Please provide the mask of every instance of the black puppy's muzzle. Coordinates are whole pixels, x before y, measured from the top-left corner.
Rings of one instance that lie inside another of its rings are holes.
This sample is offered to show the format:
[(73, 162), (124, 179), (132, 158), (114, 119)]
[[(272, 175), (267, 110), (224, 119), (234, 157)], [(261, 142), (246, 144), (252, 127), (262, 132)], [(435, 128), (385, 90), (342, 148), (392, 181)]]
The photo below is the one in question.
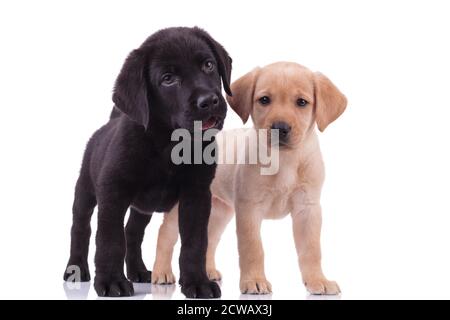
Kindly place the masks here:
[(219, 97), (214, 93), (209, 93), (207, 94), (203, 94), (199, 96), (198, 97), (196, 103), (197, 108), (201, 110), (207, 110), (205, 111), (218, 107), (219, 103)]
[(220, 99), (216, 93), (205, 93), (207, 94), (202, 94), (197, 97), (196, 106), (199, 111), (203, 114), (201, 121), (202, 121), (202, 130), (207, 130), (212, 128), (221, 129), (223, 125), (223, 122), (225, 115), (220, 112)]
[(226, 103), (224, 98), (216, 92), (208, 90), (201, 91), (203, 92), (198, 92), (192, 97), (191, 102), (191, 111), (192, 109), (191, 118), (194, 121), (202, 121), (202, 130), (206, 130), (214, 128), (219, 130), (222, 129), (224, 121), (226, 114)]

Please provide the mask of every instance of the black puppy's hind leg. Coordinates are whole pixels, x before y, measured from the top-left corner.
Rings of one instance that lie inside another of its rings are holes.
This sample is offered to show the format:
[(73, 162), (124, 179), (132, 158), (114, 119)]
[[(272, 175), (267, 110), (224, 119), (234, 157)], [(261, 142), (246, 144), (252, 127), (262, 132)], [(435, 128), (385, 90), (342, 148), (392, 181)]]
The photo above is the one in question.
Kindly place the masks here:
[(86, 176), (85, 177), (82, 172), (76, 184), (75, 195), (73, 206), (73, 219), (71, 231), (71, 244), (70, 257), (64, 275), (64, 280), (72, 282), (82, 282), (91, 281), (88, 264), (88, 253), (91, 230), (90, 223), (93, 211), (96, 205), (96, 197), (90, 190)]
[(94, 288), (99, 296), (119, 297), (124, 296), (132, 296), (134, 293), (133, 284), (126, 279), (124, 272), (124, 263), (126, 252), (126, 246), (124, 222), (125, 215), (130, 204), (133, 191), (126, 185), (117, 185), (113, 183), (97, 187), (98, 215), (98, 225), (96, 237), (96, 250), (95, 259), (96, 273), (94, 281)]
[(130, 207), (130, 215), (125, 229), (127, 250), (126, 248), (126, 257), (127, 277), (130, 281), (138, 283), (151, 283), (151, 271), (147, 270), (142, 258), (141, 246), (143, 241), (146, 226), (148, 225), (151, 219), (152, 215), (142, 214)]

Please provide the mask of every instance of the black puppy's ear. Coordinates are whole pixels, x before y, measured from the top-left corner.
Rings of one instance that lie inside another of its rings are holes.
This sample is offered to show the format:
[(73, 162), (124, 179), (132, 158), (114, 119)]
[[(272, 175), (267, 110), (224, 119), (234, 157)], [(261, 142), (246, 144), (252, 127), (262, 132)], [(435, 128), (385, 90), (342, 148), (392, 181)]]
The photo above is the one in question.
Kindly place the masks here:
[(147, 92), (147, 83), (145, 75), (146, 63), (146, 56), (142, 50), (136, 49), (129, 54), (115, 83), (113, 98), (114, 105), (128, 116), (128, 117), (147, 128), (149, 120), (149, 108)]
[(231, 76), (232, 64), (232, 60), (223, 46), (212, 38), (207, 32), (202, 29), (195, 27), (194, 29), (196, 33), (200, 38), (206, 42), (212, 51), (218, 64), (219, 72), (221, 76), (224, 88), (227, 95), (232, 96), (232, 93), (230, 87)]

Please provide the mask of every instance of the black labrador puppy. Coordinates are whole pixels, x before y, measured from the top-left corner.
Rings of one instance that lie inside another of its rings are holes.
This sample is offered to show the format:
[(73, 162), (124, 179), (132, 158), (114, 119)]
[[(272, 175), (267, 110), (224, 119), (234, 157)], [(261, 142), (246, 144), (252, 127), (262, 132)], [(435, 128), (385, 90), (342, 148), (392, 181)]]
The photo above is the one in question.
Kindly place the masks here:
[[(214, 128), (221, 129), (226, 115), (226, 103), (221, 93), (221, 79), (226, 93), (230, 95), (231, 60), (224, 48), (203, 30), (196, 28), (168, 28), (154, 34), (128, 56), (116, 81), (113, 97), (115, 107), (108, 123), (95, 132), (87, 145), (75, 191), (70, 258), (63, 279), (74, 281), (90, 281), (87, 259), (90, 234), (90, 220), (95, 206), (98, 205), (98, 226), (95, 258), (96, 272), (94, 287), (99, 296), (131, 296), (134, 288), (124, 275), (124, 260), (126, 261), (128, 279), (134, 282), (151, 282), (151, 273), (144, 265), (141, 254), (141, 246), (145, 229), (153, 212), (167, 212), (179, 201), (179, 221), (181, 241), (180, 266), (180, 282), (183, 294), (191, 298), (220, 298), (220, 288), (215, 282), (209, 281), (206, 271), (207, 228), (211, 205), (210, 185), (215, 173), (215, 164), (174, 164), (171, 160), (171, 151), (176, 142), (170, 140), (174, 129), (183, 128), (193, 132), (195, 121), (202, 121), (202, 129)], [(130, 206), (130, 217), (124, 229), (124, 217)]]

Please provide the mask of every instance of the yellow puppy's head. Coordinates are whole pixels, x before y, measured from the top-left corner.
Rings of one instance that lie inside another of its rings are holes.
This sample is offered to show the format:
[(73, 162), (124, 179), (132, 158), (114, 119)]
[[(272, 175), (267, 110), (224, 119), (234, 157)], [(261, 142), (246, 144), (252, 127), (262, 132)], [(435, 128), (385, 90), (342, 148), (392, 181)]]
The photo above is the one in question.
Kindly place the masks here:
[(254, 69), (231, 84), (232, 97), (228, 96), (227, 99), (230, 105), (245, 123), (251, 114), (255, 129), (279, 129), (280, 146), (294, 147), (301, 143), (316, 122), (318, 129), (322, 131), (343, 113), (347, 104), (346, 98), (328, 78), (320, 73), (315, 73), (298, 64), (290, 62), (278, 62), (264, 67)]

